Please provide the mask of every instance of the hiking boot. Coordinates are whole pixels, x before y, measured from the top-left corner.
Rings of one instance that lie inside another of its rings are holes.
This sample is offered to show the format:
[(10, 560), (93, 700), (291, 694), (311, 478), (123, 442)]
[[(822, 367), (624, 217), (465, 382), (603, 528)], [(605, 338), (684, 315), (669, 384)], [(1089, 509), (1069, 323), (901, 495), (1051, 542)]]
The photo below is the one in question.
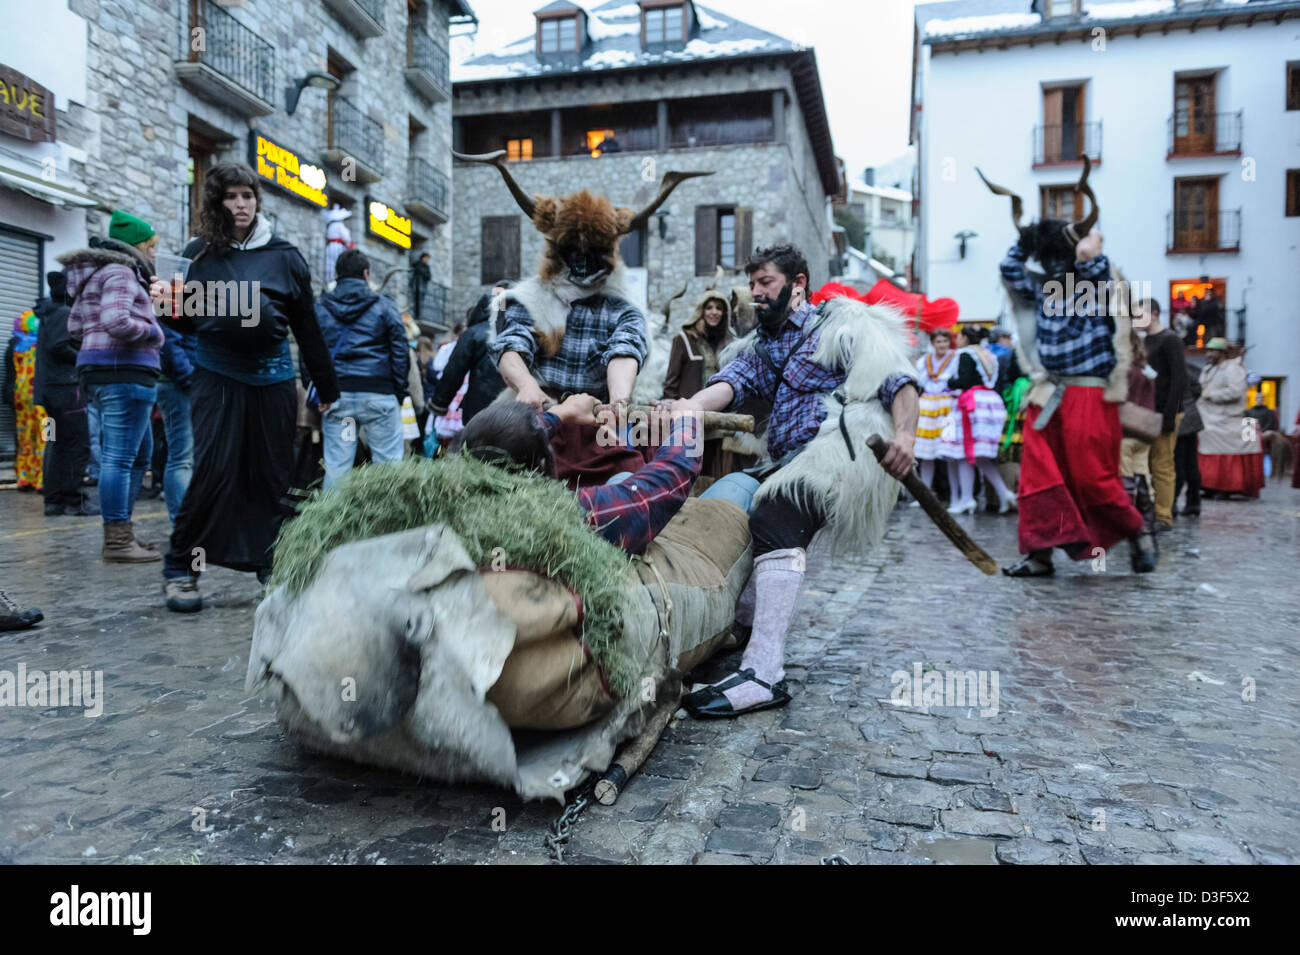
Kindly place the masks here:
[(37, 608), (23, 609), (10, 598), (4, 591), (0, 591), (0, 631), (10, 631), (28, 628), (43, 620), (43, 613)]
[(181, 613), (194, 613), (202, 610), (202, 601), (197, 586), (197, 579), (191, 577), (167, 578), (164, 587), (167, 609), (172, 612)]
[(145, 548), (134, 538), (131, 521), (104, 523), (104, 542), (101, 557), (104, 562), (143, 563), (161, 560), (161, 555), (155, 550)]

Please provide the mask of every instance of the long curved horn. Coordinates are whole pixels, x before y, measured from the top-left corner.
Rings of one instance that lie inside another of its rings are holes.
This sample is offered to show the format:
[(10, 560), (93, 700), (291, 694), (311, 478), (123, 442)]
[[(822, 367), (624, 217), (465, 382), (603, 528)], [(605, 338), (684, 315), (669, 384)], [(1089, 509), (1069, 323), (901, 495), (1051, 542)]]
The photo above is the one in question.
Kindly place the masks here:
[(1023, 214), (1023, 201), (1019, 195), (1004, 187), (996, 185), (988, 180), (979, 168), (975, 166), (977, 174), (993, 194), (1011, 197), (1011, 209), (1014, 225), (1018, 233), (1022, 230), (1021, 221)]
[(1099, 215), (1099, 207), (1094, 193), (1088, 181), (1091, 165), (1090, 159), (1084, 154), (1083, 159), (1083, 171), (1076, 189), (1083, 192), (1090, 202), (1090, 209), (1084, 219), (1071, 224), (1069, 229), (1070, 237), (1076, 243), (1088, 234), (1098, 221)]
[(462, 154), (453, 150), (453, 157), (458, 160), (493, 165), (498, 168), (508, 188), (520, 207), (531, 221), (536, 209), (536, 200), (522, 189), (511, 174), (506, 165), (507, 151), (503, 149), (491, 153), (483, 154)]
[(657, 196), (649, 205), (634, 215), (625, 232), (633, 232), (647, 223), (651, 215), (657, 210), (680, 183), (690, 178), (713, 175), (713, 172), (684, 172), (668, 171), (664, 176)]

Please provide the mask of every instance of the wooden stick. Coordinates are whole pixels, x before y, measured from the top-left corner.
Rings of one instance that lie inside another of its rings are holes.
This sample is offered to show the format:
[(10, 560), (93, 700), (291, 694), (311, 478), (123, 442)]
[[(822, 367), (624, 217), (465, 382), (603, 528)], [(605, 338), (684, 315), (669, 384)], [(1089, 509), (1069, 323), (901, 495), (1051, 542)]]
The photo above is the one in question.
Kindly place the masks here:
[[(948, 512), (914, 471), (909, 471), (901, 482), (918, 501), (922, 508), (939, 528), (958, 548), (968, 560), (987, 575), (997, 575), (998, 567), (992, 557), (976, 544)], [(877, 434), (872, 434), (865, 441), (880, 462), (887, 451), (886, 442)]]
[[(705, 411), (701, 417), (701, 423), (706, 431), (733, 432), (739, 431), (753, 434), (755, 425), (753, 416), (749, 415), (723, 412)], [(628, 414), (636, 413), (648, 415), (652, 410), (651, 406), (639, 405), (629, 405)], [(608, 405), (602, 405), (597, 408), (597, 414), (612, 407)]]
[(651, 715), (643, 732), (625, 745), (614, 762), (594, 787), (594, 796), (603, 805), (611, 805), (615, 803), (622, 789), (636, 772), (653, 749), (676, 710), (680, 701), (680, 695), (674, 694), (671, 699), (664, 700)]

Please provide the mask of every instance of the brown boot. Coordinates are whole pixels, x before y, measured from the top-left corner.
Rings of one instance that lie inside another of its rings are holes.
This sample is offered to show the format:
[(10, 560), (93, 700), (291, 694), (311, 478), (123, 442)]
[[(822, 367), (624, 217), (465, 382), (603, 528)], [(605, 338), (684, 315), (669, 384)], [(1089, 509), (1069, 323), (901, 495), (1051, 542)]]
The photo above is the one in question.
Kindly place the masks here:
[(148, 550), (140, 546), (133, 536), (132, 523), (129, 521), (104, 523), (104, 543), (101, 557), (104, 562), (116, 562), (135, 563), (160, 561), (162, 556), (155, 551)]

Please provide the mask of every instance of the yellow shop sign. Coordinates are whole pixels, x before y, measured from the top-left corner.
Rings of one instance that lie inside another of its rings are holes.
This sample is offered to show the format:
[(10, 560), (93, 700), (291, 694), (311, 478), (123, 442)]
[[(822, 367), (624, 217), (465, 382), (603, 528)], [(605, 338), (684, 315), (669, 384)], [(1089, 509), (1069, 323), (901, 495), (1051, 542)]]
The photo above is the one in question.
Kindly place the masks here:
[(303, 161), (295, 151), (274, 142), (254, 130), (250, 137), (250, 149), (253, 166), (260, 177), (285, 191), (321, 208), (327, 207), (326, 176), (323, 168)]
[(366, 197), (367, 212), (367, 228), (370, 233), (404, 249), (410, 249), (412, 244), (410, 218), (402, 216), (385, 203)]

